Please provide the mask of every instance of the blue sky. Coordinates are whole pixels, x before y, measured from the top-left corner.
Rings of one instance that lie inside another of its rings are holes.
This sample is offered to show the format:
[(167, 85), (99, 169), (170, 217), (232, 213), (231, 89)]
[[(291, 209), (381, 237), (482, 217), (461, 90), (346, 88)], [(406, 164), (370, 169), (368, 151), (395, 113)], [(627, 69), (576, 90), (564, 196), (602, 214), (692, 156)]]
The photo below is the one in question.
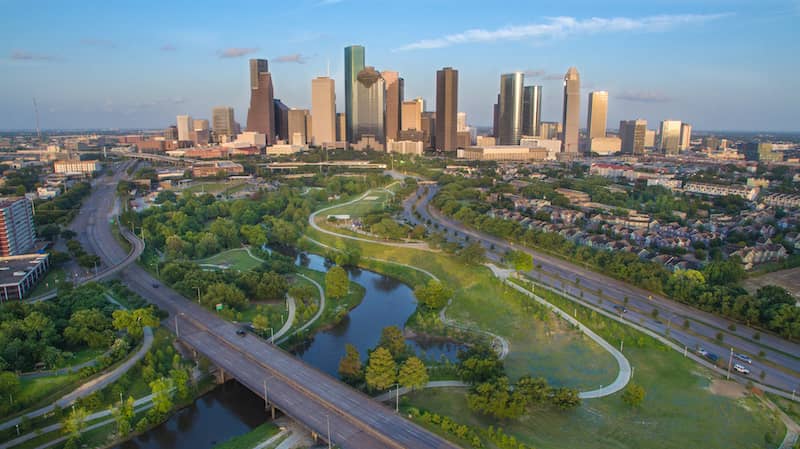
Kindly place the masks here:
[(248, 99), (248, 57), (269, 58), (277, 96), (291, 107), (310, 107), (310, 79), (326, 73), (328, 62), (337, 86), (338, 111), (343, 111), (343, 47), (352, 44), (365, 45), (367, 64), (382, 70), (398, 70), (405, 79), (406, 98), (421, 96), (433, 111), (436, 69), (449, 65), (459, 70), (459, 110), (466, 111), (470, 125), (489, 125), (501, 73), (526, 70), (526, 84), (543, 84), (543, 119), (555, 121), (561, 117), (562, 74), (571, 66), (578, 67), (583, 85), (581, 114), (585, 121), (586, 99), (590, 90), (609, 90), (609, 127), (614, 128), (620, 119), (646, 118), (653, 129), (661, 119), (681, 119), (701, 129), (800, 131), (800, 22), (800, 0), (724, 0), (518, 1), (383, 0), (203, 1), (0, 1), (0, 129), (32, 128), (35, 122), (31, 98), (37, 98), (43, 128), (111, 128), (166, 127), (181, 113), (207, 119), (214, 105), (233, 105), (237, 121), (245, 124)]

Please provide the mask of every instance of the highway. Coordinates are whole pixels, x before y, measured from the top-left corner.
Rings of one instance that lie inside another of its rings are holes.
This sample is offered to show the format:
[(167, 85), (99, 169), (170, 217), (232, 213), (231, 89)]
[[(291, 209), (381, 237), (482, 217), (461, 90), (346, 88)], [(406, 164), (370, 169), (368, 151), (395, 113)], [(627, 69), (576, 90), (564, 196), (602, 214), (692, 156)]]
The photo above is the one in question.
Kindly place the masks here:
[[(234, 378), (289, 416), (326, 439), (330, 428), (332, 442), (345, 449), (396, 448), (456, 448), (457, 446), (416, 425), (365, 395), (293, 357), (280, 349), (252, 336), (242, 337), (236, 334), (237, 326), (228, 322), (188, 300), (178, 293), (162, 285), (137, 264), (131, 264), (119, 272), (120, 278), (130, 289), (168, 313), (171, 317), (164, 323), (185, 343), (198, 350), (229, 376)], [(98, 183), (79, 219), (84, 230), (79, 236), (86, 248), (98, 254), (108, 266), (125, 259), (128, 254), (115, 239), (108, 224), (109, 213), (114, 208), (115, 178)]]
[[(717, 355), (727, 364), (732, 346), (736, 353), (747, 353), (753, 360), (752, 365), (734, 359), (734, 363), (740, 363), (750, 368), (752, 380), (791, 393), (794, 389), (800, 394), (800, 345), (762, 331), (759, 342), (751, 338), (758, 330), (668, 299), (556, 257), (515, 245), (504, 240), (470, 228), (441, 214), (429, 203), (438, 190), (438, 186), (423, 186), (413, 195), (406, 199), (403, 204), (405, 218), (413, 223), (437, 223), (446, 233), (448, 240), (464, 241), (465, 235), (469, 235), (471, 241), (479, 241), (487, 250), (487, 257), (495, 261), (502, 260), (502, 254), (511, 249), (523, 250), (532, 255), (536, 265), (541, 265), (541, 269), (526, 273), (529, 277), (573, 296), (614, 313), (623, 305), (623, 298), (628, 297), (627, 313), (622, 314), (624, 318), (662, 335), (668, 333), (671, 338), (691, 350), (701, 347)], [(689, 329), (683, 329), (684, 320), (690, 321)], [(716, 339), (718, 332), (723, 334), (722, 343)], [(658, 319), (653, 318), (652, 313), (654, 309), (658, 310)], [(574, 283), (576, 277), (580, 279), (579, 289)], [(602, 298), (598, 298), (597, 291), (602, 291)], [(763, 371), (765, 375), (762, 380), (759, 374)], [(758, 356), (761, 351), (766, 354), (762, 357)], [(771, 363), (760, 363), (762, 359)], [(729, 329), (732, 324), (735, 331)]]

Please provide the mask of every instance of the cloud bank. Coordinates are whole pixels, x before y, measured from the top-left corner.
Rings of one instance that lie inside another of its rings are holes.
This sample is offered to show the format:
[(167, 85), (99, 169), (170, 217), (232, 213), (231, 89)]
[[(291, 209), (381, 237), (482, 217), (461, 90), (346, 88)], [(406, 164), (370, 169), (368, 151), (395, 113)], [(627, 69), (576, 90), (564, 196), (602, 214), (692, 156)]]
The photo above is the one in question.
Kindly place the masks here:
[(241, 57), (255, 52), (259, 49), (255, 48), (245, 48), (233, 47), (231, 48), (227, 48), (219, 51), (218, 53), (220, 58), (236, 58)]

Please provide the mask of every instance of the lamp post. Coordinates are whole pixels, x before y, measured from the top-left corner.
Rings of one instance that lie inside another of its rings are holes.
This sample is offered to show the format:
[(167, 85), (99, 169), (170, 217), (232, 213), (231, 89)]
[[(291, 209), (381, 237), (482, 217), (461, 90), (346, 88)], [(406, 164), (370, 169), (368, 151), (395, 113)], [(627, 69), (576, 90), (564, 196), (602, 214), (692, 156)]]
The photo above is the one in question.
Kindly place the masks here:
[(332, 449), (331, 433), (330, 426), (330, 422), (329, 415), (326, 415), (327, 427), (328, 439), (327, 437), (328, 443), (328, 449)]

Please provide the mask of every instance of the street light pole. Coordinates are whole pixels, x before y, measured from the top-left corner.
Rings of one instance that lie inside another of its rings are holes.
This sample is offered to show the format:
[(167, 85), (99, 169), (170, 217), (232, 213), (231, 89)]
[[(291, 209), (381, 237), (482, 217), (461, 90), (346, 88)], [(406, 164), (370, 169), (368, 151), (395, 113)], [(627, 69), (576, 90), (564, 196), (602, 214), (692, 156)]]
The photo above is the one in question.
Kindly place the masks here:
[(731, 346), (730, 351), (729, 362), (728, 366), (727, 375), (727, 380), (730, 380), (731, 371), (732, 365), (733, 353), (733, 349)]
[(330, 426), (330, 422), (329, 415), (326, 415), (327, 426), (328, 440), (328, 449), (332, 449), (331, 433)]
[(175, 324), (175, 328), (176, 338), (180, 338), (178, 323), (178, 316), (176, 315), (174, 319)]

